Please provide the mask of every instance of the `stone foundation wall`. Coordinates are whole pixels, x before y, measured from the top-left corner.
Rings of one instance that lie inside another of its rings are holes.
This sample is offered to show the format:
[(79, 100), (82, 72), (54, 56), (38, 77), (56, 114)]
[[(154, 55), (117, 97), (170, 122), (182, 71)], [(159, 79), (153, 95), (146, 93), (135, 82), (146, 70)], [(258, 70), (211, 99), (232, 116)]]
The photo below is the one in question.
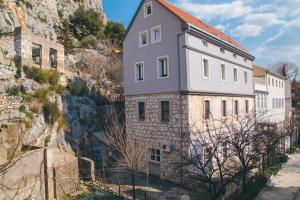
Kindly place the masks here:
[[(241, 117), (245, 115), (245, 111), (246, 99), (249, 103), (249, 115), (254, 112), (254, 97), (238, 97), (214, 96), (192, 95), (191, 94), (181, 95), (178, 93), (167, 93), (163, 94), (154, 94), (131, 96), (125, 96), (126, 120), (126, 131), (128, 143), (136, 142), (143, 145), (141, 146), (146, 149), (146, 152), (141, 150), (145, 154), (144, 158), (144, 169), (146, 170), (153, 167), (155, 164), (150, 161), (150, 149), (152, 148), (161, 150), (161, 160), (158, 172), (152, 172), (164, 179), (168, 179), (176, 182), (180, 176), (181, 151), (184, 158), (189, 153), (189, 142), (191, 131), (194, 127), (198, 131), (205, 131), (206, 129), (204, 117), (204, 100), (210, 100), (212, 119), (218, 119), (222, 118), (221, 113), (222, 104), (223, 99), (227, 101), (227, 108), (228, 118), (236, 118), (232, 114), (235, 99), (239, 101), (239, 109)], [(170, 123), (164, 123), (160, 121), (160, 101), (170, 101)], [(139, 121), (138, 116), (138, 102), (145, 102), (145, 121)], [(169, 144), (173, 147), (171, 152), (164, 152), (161, 147), (165, 144)]]
[[(150, 161), (150, 149), (152, 148), (161, 150), (160, 177), (164, 179), (173, 179), (174, 177), (178, 177), (180, 161), (181, 138), (180, 135), (180, 124), (182, 124), (182, 131), (187, 128), (188, 119), (187, 96), (182, 96), (182, 103), (181, 107), (182, 111), (182, 122), (180, 118), (180, 95), (175, 93), (168, 94), (155, 94), (136, 96), (129, 96), (125, 97), (126, 117), (126, 128), (128, 143), (132, 142), (136, 140), (138, 143), (142, 143), (146, 150), (144, 169), (156, 164)], [(170, 101), (170, 123), (165, 123), (161, 122), (160, 117), (160, 101)], [(145, 121), (139, 121), (138, 119), (138, 102), (145, 102)], [(162, 151), (162, 146), (165, 144), (170, 144), (174, 149), (170, 152), (166, 152)], [(185, 153), (188, 149), (186, 146), (182, 148)]]

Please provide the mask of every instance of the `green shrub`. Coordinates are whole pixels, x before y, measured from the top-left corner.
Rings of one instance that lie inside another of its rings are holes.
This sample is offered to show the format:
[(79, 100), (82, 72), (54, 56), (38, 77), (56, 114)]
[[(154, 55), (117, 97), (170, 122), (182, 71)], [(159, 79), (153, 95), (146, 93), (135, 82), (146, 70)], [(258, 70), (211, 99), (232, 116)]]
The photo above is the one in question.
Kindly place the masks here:
[(80, 47), (90, 49), (96, 49), (99, 43), (99, 41), (94, 36), (90, 35), (86, 36), (80, 41)]
[(289, 150), (286, 152), (289, 154), (293, 154), (297, 151), (297, 147), (293, 146), (291, 146)]
[(60, 26), (55, 26), (55, 28), (57, 35), (58, 42), (62, 44), (64, 46), (65, 54), (67, 55), (71, 53), (73, 53), (73, 48), (74, 50), (75, 46), (72, 34), (70, 30), (69, 23), (67, 19), (63, 20)]
[(113, 21), (109, 21), (105, 27), (104, 33), (106, 36), (107, 37), (111, 39), (115, 39), (119, 41), (122, 41), (126, 31), (125, 27), (120, 23), (115, 22)]
[(279, 159), (280, 163), (286, 163), (288, 160), (288, 156), (286, 154), (282, 153), (278, 153), (277, 155)]
[(60, 75), (58, 71), (56, 70), (48, 70), (48, 78), (49, 84), (53, 86), (53, 85), (57, 85), (59, 81), (60, 77)]
[(64, 95), (66, 92), (66, 88), (61, 85), (58, 84), (58, 85), (51, 86), (49, 89), (51, 91), (57, 93), (55, 94)]
[(69, 83), (67, 87), (67, 88), (71, 93), (72, 95), (77, 96), (87, 96), (89, 92), (87, 87), (83, 86), (78, 83)]
[(43, 107), (44, 114), (45, 118), (48, 123), (53, 124), (59, 120), (61, 116), (61, 112), (59, 110), (57, 103), (55, 103), (47, 102)]
[(16, 81), (17, 80), (21, 78), (21, 71), (20, 67), (17, 67), (17, 70), (15, 76)]
[(70, 25), (70, 29), (73, 34), (76, 38), (80, 40), (86, 36), (91, 35), (99, 36), (102, 35), (103, 24), (103, 20), (100, 14), (96, 11), (92, 9), (84, 10), (86, 9), (79, 8), (79, 9), (75, 11), (73, 15), (69, 17)]
[(37, 90), (36, 90), (34, 94), (32, 96), (38, 100), (39, 101), (43, 103), (46, 103), (48, 101), (48, 97), (49, 91), (47, 88), (41, 88)]
[(50, 135), (46, 136), (46, 137), (44, 141), (44, 146), (47, 147), (48, 147), (49, 144), (51, 140), (51, 135)]
[(9, 96), (18, 96), (20, 92), (21, 92), (19, 87), (18, 86), (14, 86), (6, 89), (6, 94)]
[(19, 107), (19, 111), (25, 114), (26, 116), (27, 117), (31, 119), (33, 119), (34, 115), (33, 113), (27, 110), (25, 106), (23, 106), (23, 105)]
[(60, 76), (59, 72), (55, 70), (51, 70), (35, 68), (35, 67), (30, 68), (27, 66), (23, 66), (23, 70), (27, 78), (32, 79), (41, 84), (44, 84), (49, 83), (50, 85), (54, 85), (58, 84)]

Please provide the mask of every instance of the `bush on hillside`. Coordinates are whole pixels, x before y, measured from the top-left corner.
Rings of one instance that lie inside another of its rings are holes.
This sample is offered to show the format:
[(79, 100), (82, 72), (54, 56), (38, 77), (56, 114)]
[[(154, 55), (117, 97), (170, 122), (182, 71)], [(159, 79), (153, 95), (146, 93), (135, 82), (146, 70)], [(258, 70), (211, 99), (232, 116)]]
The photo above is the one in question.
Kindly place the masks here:
[(96, 49), (99, 43), (98, 39), (95, 37), (91, 35), (87, 35), (89, 36), (85, 36), (80, 42), (80, 47), (90, 49)]
[(48, 102), (43, 106), (43, 110), (45, 118), (48, 123), (53, 124), (59, 120), (61, 116), (61, 112), (59, 110), (57, 103), (54, 103)]
[(41, 88), (37, 90), (36, 90), (34, 94), (32, 96), (40, 102), (42, 103), (46, 103), (48, 100), (48, 96), (49, 90), (46, 88)]
[(102, 28), (103, 30), (103, 21), (102, 17), (99, 12), (96, 11), (92, 9), (85, 10), (85, 9), (80, 8), (74, 12), (74, 14), (69, 17), (70, 25), (70, 30), (76, 38), (80, 40), (84, 38), (85, 36), (92, 35), (96, 36), (101, 37), (103, 33)]
[(123, 25), (123, 24), (112, 21), (109, 21), (105, 27), (104, 33), (106, 37), (110, 38), (111, 39), (116, 39), (120, 41), (120, 42), (122, 41), (125, 34), (126, 29), (125, 28)]
[(45, 84), (48, 83), (51, 85), (57, 85), (59, 81), (60, 75), (58, 71), (50, 69), (51, 70), (45, 69), (41, 69), (33, 67), (31, 68), (27, 66), (23, 66), (23, 70), (27, 78), (32, 79), (41, 84)]

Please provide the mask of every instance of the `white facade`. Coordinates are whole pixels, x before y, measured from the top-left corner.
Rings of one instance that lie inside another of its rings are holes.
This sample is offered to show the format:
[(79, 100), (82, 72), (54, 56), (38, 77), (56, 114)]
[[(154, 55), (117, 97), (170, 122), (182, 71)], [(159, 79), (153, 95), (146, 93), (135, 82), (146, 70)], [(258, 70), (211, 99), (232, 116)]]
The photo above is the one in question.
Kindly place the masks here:
[(254, 66), (254, 80), (255, 84), (256, 104), (256, 110), (259, 120), (259, 121), (275, 123), (277, 124), (283, 122), (286, 116), (285, 108), (285, 99), (286, 95), (285, 86), (285, 78), (270, 72), (262, 68)]

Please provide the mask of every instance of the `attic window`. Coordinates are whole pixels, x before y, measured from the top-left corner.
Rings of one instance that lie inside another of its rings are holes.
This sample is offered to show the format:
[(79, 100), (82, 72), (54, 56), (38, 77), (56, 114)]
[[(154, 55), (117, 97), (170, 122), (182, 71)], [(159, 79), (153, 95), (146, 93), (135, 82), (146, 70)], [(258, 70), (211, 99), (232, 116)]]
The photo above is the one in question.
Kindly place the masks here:
[(152, 2), (151, 1), (147, 3), (146, 3), (144, 7), (144, 17), (147, 17), (152, 15)]
[(208, 44), (206, 40), (202, 40), (203, 46), (208, 47)]
[(247, 62), (247, 58), (244, 58), (244, 62), (248, 63)]
[(225, 49), (221, 47), (220, 50), (221, 53), (225, 53)]
[(236, 58), (237, 58), (237, 54), (233, 53), (233, 57)]

